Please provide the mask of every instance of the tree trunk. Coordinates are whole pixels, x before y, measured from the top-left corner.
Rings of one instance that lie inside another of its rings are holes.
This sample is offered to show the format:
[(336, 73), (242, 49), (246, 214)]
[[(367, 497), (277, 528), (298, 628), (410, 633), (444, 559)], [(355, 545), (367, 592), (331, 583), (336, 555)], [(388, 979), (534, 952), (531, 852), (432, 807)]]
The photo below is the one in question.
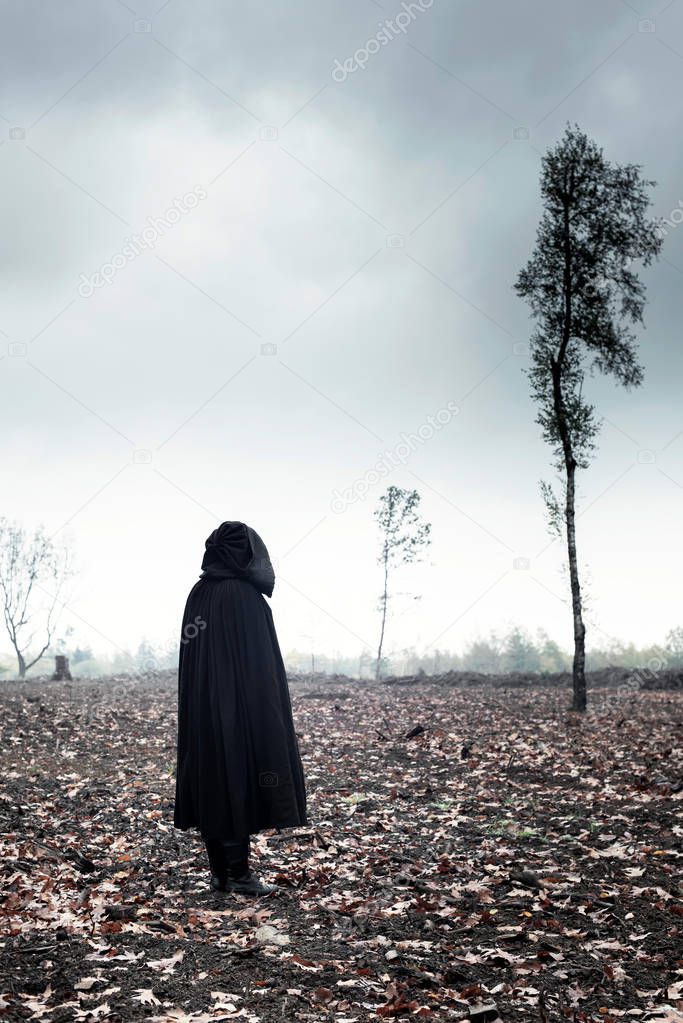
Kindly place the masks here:
[(385, 552), (384, 563), (384, 588), (381, 600), (382, 604), (382, 613), (380, 637), (377, 656), (375, 675), (375, 681), (380, 679), (382, 650), (384, 637), (387, 608), (388, 578), (388, 552)]
[(17, 649), (16, 651), (18, 663), (18, 674), (20, 678), (24, 678), (26, 673), (26, 664), (25, 659), (20, 651)]
[(582, 615), (582, 606), (577, 557), (575, 520), (575, 482), (576, 464), (567, 423), (561, 381), (561, 365), (559, 361), (554, 363), (552, 369), (554, 408), (558, 429), (562, 444), (566, 477), (566, 490), (565, 519), (574, 629), (573, 686), (573, 701), (571, 709), (582, 712), (586, 710), (585, 649), (585, 627)]
[(575, 464), (572, 460), (567, 467), (566, 507), (565, 511), (567, 534), (567, 542), (574, 629), (573, 686), (573, 699), (572, 710), (583, 712), (586, 708), (585, 649), (585, 627), (582, 615), (582, 606), (577, 557), (575, 525)]
[[(557, 360), (552, 363), (552, 375), (554, 410), (563, 452), (567, 481), (565, 515), (574, 629), (573, 687), (573, 702), (571, 710), (586, 711), (585, 650), (585, 626), (583, 622), (576, 544), (575, 519), (575, 480), (576, 464), (571, 437), (568, 427), (562, 387), (562, 376), (567, 351), (572, 333), (573, 310), (572, 303), (573, 294), (571, 265), (572, 245), (570, 226), (570, 192), (565, 194), (563, 222), (564, 232), (564, 319), (562, 327), (562, 340)], [(574, 188), (574, 174), (571, 170), (571, 195)]]
[(51, 679), (54, 681), (72, 681), (72, 677), (69, 665), (69, 659), (64, 655), (55, 655), (55, 669)]

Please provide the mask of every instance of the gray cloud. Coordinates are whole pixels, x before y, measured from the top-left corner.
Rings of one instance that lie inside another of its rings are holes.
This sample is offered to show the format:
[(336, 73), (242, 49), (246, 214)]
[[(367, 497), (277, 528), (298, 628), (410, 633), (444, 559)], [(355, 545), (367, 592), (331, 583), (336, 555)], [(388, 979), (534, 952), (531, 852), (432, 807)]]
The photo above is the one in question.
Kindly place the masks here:
[[(547, 544), (536, 480), (548, 471), (514, 344), (526, 340), (530, 322), (510, 287), (533, 242), (538, 215), (539, 154), (575, 119), (617, 160), (639, 162), (657, 181), (656, 212), (666, 216), (683, 196), (683, 161), (677, 136), (683, 67), (683, 13), (679, 6), (614, 0), (600, 6), (435, 2), (344, 82), (334, 82), (331, 69), (363, 47), (402, 6), (385, 2), (244, 4), (171, 0), (164, 7), (101, 0), (58, 6), (27, 2), (2, 5), (0, 158), (3, 303), (0, 326), (5, 462), (23, 483), (6, 487), (8, 515), (71, 530), (86, 568), (79, 614), (117, 642), (170, 631), (214, 517), (249, 517), (275, 550), (290, 550), (276, 598), (287, 646), (314, 628), (323, 646), (355, 649), (357, 635), (374, 637), (372, 494), (340, 517), (329, 513), (332, 492), (363, 476), (381, 452), (450, 400), (463, 403), (459, 416), (391, 478), (420, 489), (435, 534), (434, 565), (420, 570), (424, 599), (401, 624), (401, 641), (426, 643), (458, 617), (439, 645), (453, 645), (514, 615), (569, 641), (557, 552), (540, 556), (533, 569), (558, 598), (512, 574), (487, 590), (511, 566), (510, 550), (531, 555)], [(681, 356), (671, 328), (680, 318), (683, 232), (673, 229), (660, 264), (647, 272), (650, 300), (642, 348), (647, 384), (634, 396), (592, 381), (607, 419), (596, 464), (586, 476), (581, 537), (604, 630), (655, 640), (676, 620), (671, 601), (683, 466), (678, 397)], [(78, 283), (112, 261), (134, 235), (198, 185), (207, 197), (86, 299)], [(129, 574), (147, 579), (129, 601), (120, 600)], [(662, 451), (654, 467), (636, 463), (638, 447)], [(150, 465), (132, 462), (136, 447), (153, 453)], [(164, 539), (150, 555), (147, 540), (152, 530)], [(15, 342), (27, 343), (26, 354), (9, 354)], [(665, 509), (653, 530), (653, 503)]]

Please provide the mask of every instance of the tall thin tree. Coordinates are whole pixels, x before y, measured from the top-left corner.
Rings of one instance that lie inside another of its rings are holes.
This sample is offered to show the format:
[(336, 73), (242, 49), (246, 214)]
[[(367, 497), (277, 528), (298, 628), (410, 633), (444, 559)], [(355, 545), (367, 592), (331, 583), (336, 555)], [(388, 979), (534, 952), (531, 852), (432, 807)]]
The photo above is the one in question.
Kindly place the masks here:
[(559, 498), (548, 483), (540, 483), (553, 530), (566, 536), (573, 616), (574, 647), (573, 668), (573, 710), (582, 711), (586, 709), (585, 634), (576, 542), (576, 471), (589, 465), (599, 427), (594, 408), (582, 393), (586, 370), (610, 374), (627, 389), (639, 386), (644, 376), (637, 357), (637, 341), (630, 325), (642, 323), (646, 289), (632, 266), (637, 259), (647, 266), (661, 249), (662, 234), (657, 222), (648, 216), (649, 190), (656, 182), (641, 178), (639, 165), (617, 165), (605, 160), (602, 149), (575, 125), (568, 125), (563, 138), (542, 158), (541, 189), (543, 209), (533, 254), (518, 276), (514, 290), (528, 302), (537, 325), (530, 344), (530, 368), (527, 372), (544, 439), (551, 446), (563, 489)]
[(430, 542), (431, 524), (422, 522), (418, 511), (421, 498), (416, 490), (409, 491), (391, 485), (380, 498), (375, 514), (375, 518), (380, 528), (381, 536), (381, 548), (378, 560), (383, 569), (383, 590), (379, 602), (381, 621), (380, 635), (375, 670), (376, 680), (380, 677), (382, 665), (382, 655), (389, 598), (389, 577), (391, 568), (400, 564), (407, 564), (418, 560)]

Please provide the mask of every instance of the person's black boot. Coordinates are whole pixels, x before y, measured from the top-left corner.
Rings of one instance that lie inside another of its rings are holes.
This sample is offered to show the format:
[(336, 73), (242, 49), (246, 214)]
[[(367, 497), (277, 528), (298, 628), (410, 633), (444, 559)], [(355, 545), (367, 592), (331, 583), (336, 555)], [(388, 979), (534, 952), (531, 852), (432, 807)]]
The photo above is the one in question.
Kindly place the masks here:
[(268, 894), (277, 888), (261, 881), (249, 870), (248, 860), (249, 852), (249, 836), (239, 841), (205, 839), (205, 843), (211, 871), (211, 887), (216, 891), (258, 896)]
[(267, 883), (262, 881), (248, 869), (248, 864), (244, 869), (239, 872), (229, 872), (223, 890), (245, 895), (258, 896), (269, 894), (276, 890), (276, 886)]
[(227, 877), (227, 866), (225, 856), (225, 849), (223, 843), (218, 840), (205, 838), (204, 841), (208, 857), (211, 876), (210, 879), (210, 884), (213, 889), (218, 891), (225, 890), (225, 884)]

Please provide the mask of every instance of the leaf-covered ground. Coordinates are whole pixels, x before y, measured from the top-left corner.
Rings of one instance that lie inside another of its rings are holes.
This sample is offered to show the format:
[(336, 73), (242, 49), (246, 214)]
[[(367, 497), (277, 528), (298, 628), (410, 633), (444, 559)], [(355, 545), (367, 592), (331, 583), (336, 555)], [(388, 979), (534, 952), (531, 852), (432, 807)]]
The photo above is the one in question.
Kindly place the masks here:
[(212, 893), (200, 838), (172, 829), (176, 681), (171, 673), (144, 680), (61, 683), (4, 683), (0, 697), (2, 712), (0, 1019), (62, 1021), (334, 1020), (340, 1022), (400, 1018), (503, 1020), (683, 1021), (682, 693), (602, 689), (590, 694), (593, 709), (583, 719), (567, 712), (568, 694), (555, 688), (457, 688), (425, 682), (404, 686), (346, 682), (292, 683), (292, 699), (309, 794), (310, 826), (298, 831), (264, 832), (252, 839), (252, 867), (278, 891), (258, 900)]

